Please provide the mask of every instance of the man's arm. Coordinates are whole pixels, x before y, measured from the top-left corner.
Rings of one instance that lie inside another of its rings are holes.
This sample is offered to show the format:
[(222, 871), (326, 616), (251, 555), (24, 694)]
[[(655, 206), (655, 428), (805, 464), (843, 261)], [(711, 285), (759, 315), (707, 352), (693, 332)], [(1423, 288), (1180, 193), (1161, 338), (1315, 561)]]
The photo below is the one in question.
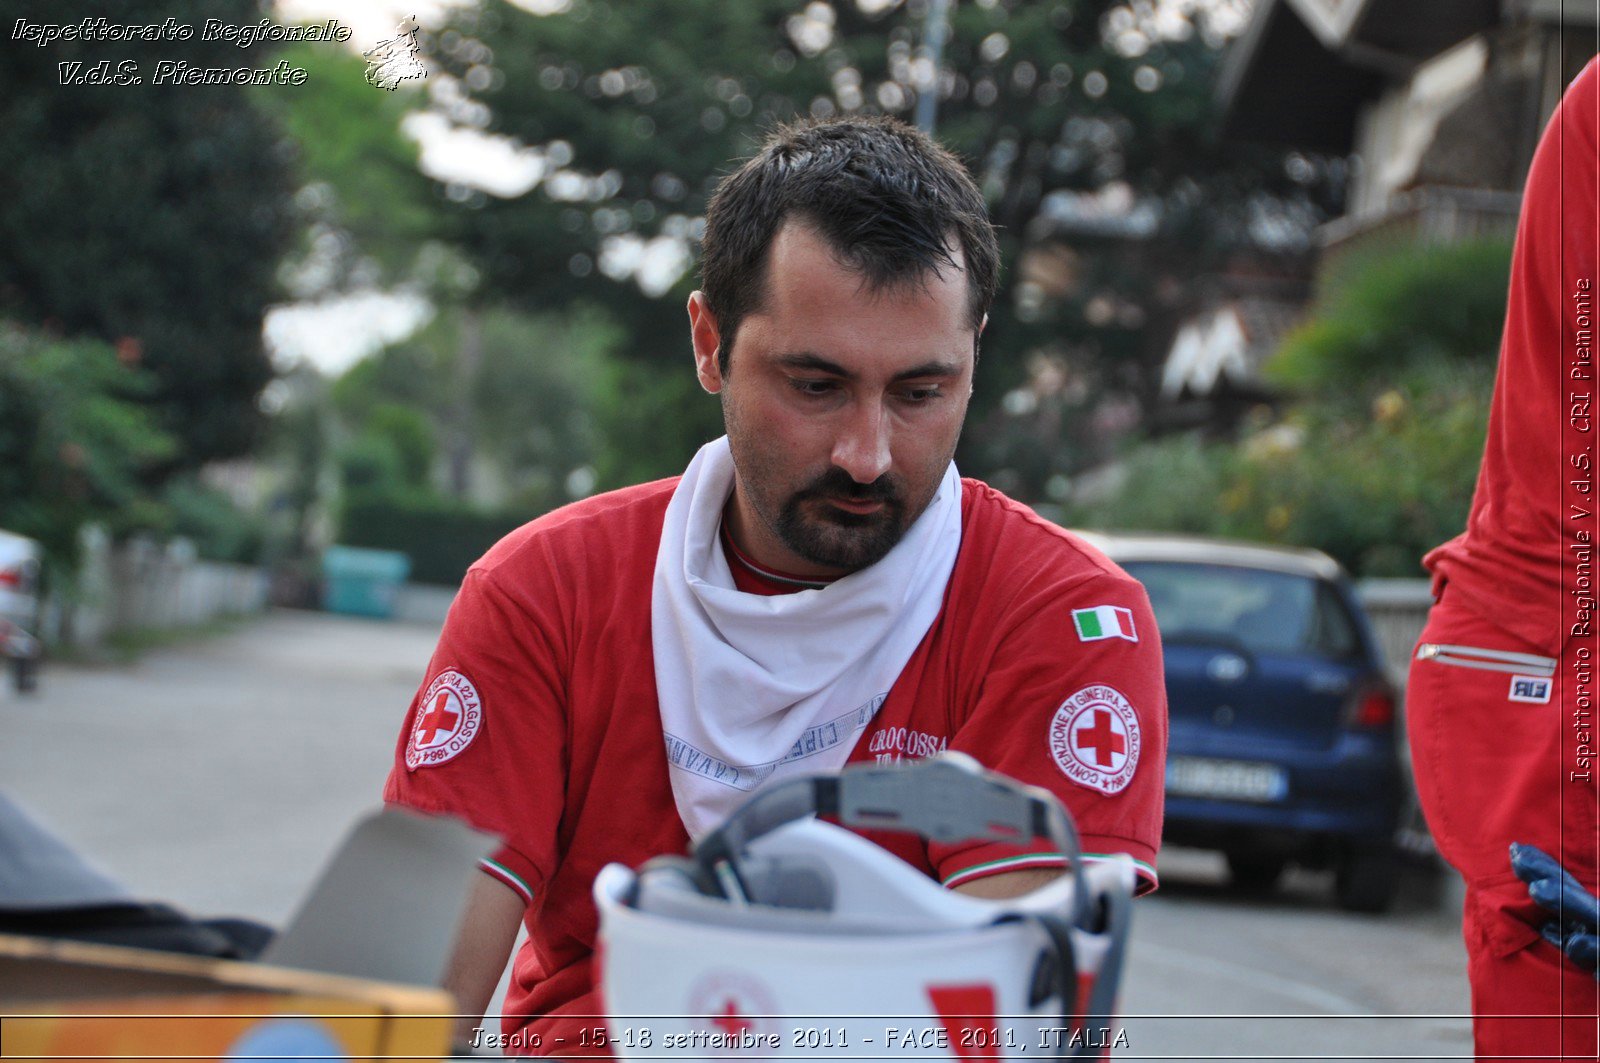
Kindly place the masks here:
[(470, 1043), (504, 971), (526, 907), (525, 899), (513, 889), (487, 874), (479, 874), (467, 901), (456, 942), (446, 966), (443, 987), (456, 997), (458, 1014), (453, 1031), (455, 1043)]
[[(970, 754), (988, 769), (1053, 792), (1072, 814), (1085, 860), (1124, 852), (1135, 860), (1142, 891), (1154, 888), (1166, 744), (1166, 706), (1159, 640), (1146, 595), (1136, 582), (1102, 562), (1102, 572), (1042, 582), (995, 617), (984, 617), (988, 630), (979, 642), (981, 680), (975, 703), (950, 738), (950, 749)], [(1049, 881), (1045, 874), (1064, 862), (1053, 845), (929, 844), (928, 855), (937, 877), (953, 887), (978, 896), (1015, 895)], [(1075, 612), (1109, 605), (1131, 621), (1120, 636), (1086, 640), (1078, 635)], [(1105, 751), (1091, 755), (1074, 741), (1097, 724), (1116, 732)], [(1060, 561), (1053, 541), (1023, 551), (1042, 573)]]
[(383, 793), (384, 801), (430, 815), (455, 815), (505, 843), (493, 856), (497, 875), (475, 872), (441, 985), (457, 997), (457, 1012), (468, 1017), (455, 1024), (457, 1035), (468, 1037), (497, 988), (530, 896), (544, 886), (546, 868), (556, 866), (555, 827), (564, 804), (565, 714), (559, 663), (566, 658), (565, 646), (547, 634), (562, 627), (559, 618), (538, 611), (555, 595), (546, 592), (548, 576), (539, 566), (525, 566), (506, 580), (515, 593), (503, 589), (486, 567), (475, 565), (467, 573), (453, 603), (424, 678), (406, 716)]
[(985, 899), (1007, 899), (1020, 896), (1039, 888), (1060, 877), (1063, 871), (1058, 869), (1024, 869), (978, 878), (953, 887), (954, 891)]

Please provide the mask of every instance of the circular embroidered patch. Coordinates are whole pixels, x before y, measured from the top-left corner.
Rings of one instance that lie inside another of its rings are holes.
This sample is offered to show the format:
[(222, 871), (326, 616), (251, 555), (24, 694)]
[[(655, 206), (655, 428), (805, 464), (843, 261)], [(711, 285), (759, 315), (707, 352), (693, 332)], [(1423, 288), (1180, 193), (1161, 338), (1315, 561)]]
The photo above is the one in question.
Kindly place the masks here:
[(456, 757), (468, 747), (481, 729), (483, 717), (481, 702), (473, 684), (460, 671), (448, 670), (439, 674), (428, 687), (420, 703), (406, 749), (405, 762), (408, 769), (413, 771), (422, 766), (438, 766)]
[(1137, 714), (1127, 699), (1110, 686), (1092, 685), (1077, 692), (1061, 704), (1051, 721), (1048, 738), (1051, 755), (1058, 768), (1072, 781), (1108, 795), (1119, 793), (1130, 783), (1138, 763), (1141, 741)]

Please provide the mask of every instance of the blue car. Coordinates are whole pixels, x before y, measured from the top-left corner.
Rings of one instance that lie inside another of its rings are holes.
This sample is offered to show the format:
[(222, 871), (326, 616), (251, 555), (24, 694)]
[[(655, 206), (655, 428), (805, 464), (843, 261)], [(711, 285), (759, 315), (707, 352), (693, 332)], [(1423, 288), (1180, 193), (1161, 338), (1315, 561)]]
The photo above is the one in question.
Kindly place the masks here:
[(1164, 842), (1221, 851), (1238, 886), (1270, 890), (1289, 863), (1334, 870), (1337, 901), (1347, 910), (1377, 912), (1391, 904), (1401, 869), (1394, 841), (1407, 789), (1398, 754), (1396, 698), (1368, 621), (1338, 563), (1321, 552), (1168, 536), (1086, 536), (1146, 586), (1162, 637), (1170, 715)]

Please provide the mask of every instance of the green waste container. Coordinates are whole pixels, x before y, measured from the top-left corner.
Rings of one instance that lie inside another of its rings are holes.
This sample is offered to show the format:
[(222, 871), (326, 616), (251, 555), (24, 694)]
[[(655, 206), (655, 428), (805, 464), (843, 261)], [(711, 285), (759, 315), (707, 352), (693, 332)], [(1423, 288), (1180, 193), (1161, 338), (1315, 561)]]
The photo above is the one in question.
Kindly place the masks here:
[(323, 608), (329, 612), (389, 619), (394, 615), (398, 594), (409, 574), (410, 560), (406, 554), (393, 551), (335, 546), (327, 549), (323, 556)]

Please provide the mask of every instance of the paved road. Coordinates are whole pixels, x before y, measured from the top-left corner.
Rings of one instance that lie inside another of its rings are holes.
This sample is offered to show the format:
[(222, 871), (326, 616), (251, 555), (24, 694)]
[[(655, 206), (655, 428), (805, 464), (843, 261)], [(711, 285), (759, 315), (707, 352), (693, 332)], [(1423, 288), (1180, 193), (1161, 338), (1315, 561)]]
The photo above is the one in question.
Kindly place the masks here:
[(150, 653), (134, 665), (118, 667), (46, 667), (37, 696), (1, 695), (0, 786), (136, 890), (204, 914), (234, 914), (282, 923), (358, 813), (377, 806), (398, 728), (437, 638), (437, 630), (339, 618), (314, 613), (280, 612), (229, 633)]
[[(376, 804), (400, 720), (436, 638), (436, 629), (282, 611), (227, 634), (148, 654), (135, 666), (51, 667), (36, 698), (0, 695), (0, 786), (139, 892), (205, 914), (237, 914), (281, 923), (356, 815)], [(1116, 1058), (1354, 1059), (1470, 1057), (1464, 954), (1451, 914), (1414, 898), (1388, 917), (1351, 916), (1334, 908), (1327, 877), (1297, 873), (1273, 899), (1242, 899), (1223, 887), (1221, 862), (1208, 854), (1174, 851), (1163, 856), (1163, 889), (1136, 907), (1135, 933), (1122, 1004), (1128, 1046)]]
[(1458, 912), (1430, 899), (1422, 883), (1410, 888), (1392, 913), (1363, 917), (1340, 911), (1332, 901), (1331, 874), (1292, 872), (1280, 890), (1269, 898), (1243, 898), (1229, 888), (1221, 858), (1215, 854), (1173, 850), (1162, 854), (1162, 890), (1136, 905), (1134, 938), (1122, 1001), (1131, 1054), (1174, 1059), (1229, 1058), (1284, 1059), (1471, 1058), (1471, 1043), (1465, 951), (1459, 935)]

